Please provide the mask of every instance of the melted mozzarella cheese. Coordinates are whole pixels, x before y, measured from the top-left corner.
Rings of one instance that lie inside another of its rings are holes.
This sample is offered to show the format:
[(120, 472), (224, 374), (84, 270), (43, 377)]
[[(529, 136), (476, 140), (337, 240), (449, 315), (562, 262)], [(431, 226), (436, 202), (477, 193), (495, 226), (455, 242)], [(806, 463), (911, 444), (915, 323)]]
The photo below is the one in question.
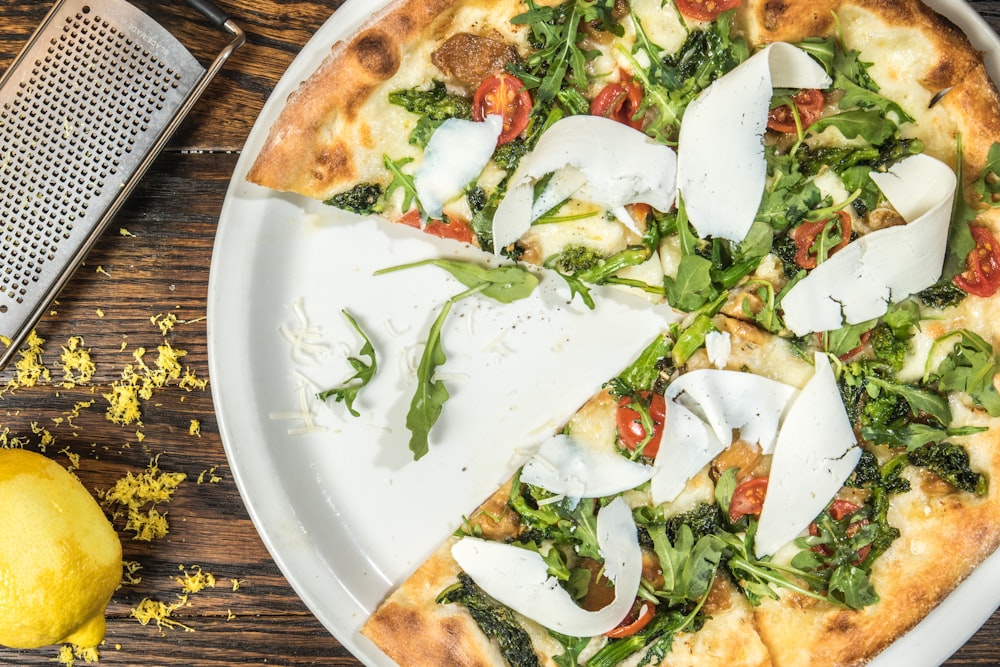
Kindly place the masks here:
[[(611, 212), (623, 224), (637, 232), (634, 222), (624, 206), (642, 202), (660, 210), (668, 210), (673, 206), (676, 186), (676, 155), (671, 148), (653, 142), (644, 133), (601, 116), (568, 116), (552, 125), (539, 140), (533, 152), (522, 159), (512, 178), (508, 192), (498, 207), (493, 220), (494, 246), (497, 252), (519, 239), (539, 216), (570, 196), (599, 205)], [(543, 177), (554, 175), (549, 184), (552, 192), (545, 190), (534, 200), (534, 187)]]
[(467, 186), (482, 172), (492, 155), (503, 127), (503, 118), (497, 115), (490, 115), (482, 123), (454, 118), (445, 120), (433, 134), (425, 150), (422, 163), (414, 174), (414, 184), (418, 198), (427, 215), (434, 219), (441, 218), (443, 205), (460, 195)]
[(539, 449), (525, 465), (520, 474), (521, 481), (574, 499), (610, 496), (630, 490), (648, 481), (652, 475), (653, 469), (649, 466), (631, 461), (609, 448), (591, 446), (568, 435), (557, 435), (541, 443)]
[(775, 43), (766, 47), (707, 88), (688, 106), (680, 129), (678, 155), (678, 187), (684, 199), (690, 221), (702, 237), (712, 236), (739, 242), (745, 238), (758, 211), (766, 180), (766, 167), (763, 142), (770, 102), (775, 87), (802, 88), (828, 88), (832, 81), (824, 69), (805, 52), (789, 44)]
[(614, 584), (615, 599), (602, 609), (591, 611), (583, 610), (548, 572), (548, 567), (539, 552), (499, 542), (494, 542), (467, 537), (457, 542), (450, 550), (457, 563), (484, 591), (504, 605), (554, 631), (577, 637), (598, 636), (614, 628), (626, 617), (634, 602), (642, 574), (642, 555), (630, 508), (620, 496), (599, 511), (597, 519), (597, 532), (601, 555), (605, 559), (604, 573)]
[(955, 175), (947, 165), (922, 153), (895, 164), (887, 173), (872, 172), (871, 177), (908, 224), (879, 230), (862, 236), (822, 263), (788, 292), (782, 300), (785, 324), (797, 335), (837, 329), (845, 324), (855, 324), (879, 317), (886, 312), (890, 301), (898, 301), (935, 283), (940, 276), (945, 254), (956, 180)]

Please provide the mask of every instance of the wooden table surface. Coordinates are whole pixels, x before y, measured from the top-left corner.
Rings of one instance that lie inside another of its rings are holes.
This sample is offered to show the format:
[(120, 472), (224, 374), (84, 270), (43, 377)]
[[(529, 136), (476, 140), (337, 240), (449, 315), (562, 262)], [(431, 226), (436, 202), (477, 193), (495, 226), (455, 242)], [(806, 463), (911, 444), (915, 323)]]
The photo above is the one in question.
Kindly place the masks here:
[[(108, 609), (107, 641), (100, 650), (100, 665), (341, 665), (360, 665), (310, 613), (275, 566), (246, 512), (229, 469), (213, 411), (211, 387), (185, 386), (171, 379), (142, 402), (142, 424), (118, 425), (106, 419), (104, 397), (140, 348), (148, 350), (144, 362), (151, 367), (161, 344), (186, 353), (179, 361), (198, 380), (209, 382), (205, 316), (209, 269), (217, 221), (231, 174), (252, 124), (274, 84), (314, 31), (343, 3), (335, 0), (219, 0), (219, 4), (248, 33), (248, 42), (215, 81), (36, 329), (45, 342), (41, 361), (51, 374), (33, 386), (8, 386), (19, 378), (13, 366), (0, 374), (0, 446), (20, 445), (38, 450), (71, 468), (96, 495), (127, 475), (141, 476), (155, 459), (160, 472), (186, 474), (170, 501), (157, 506), (168, 514), (169, 533), (161, 539), (138, 541), (116, 520), (126, 559), (137, 564), (136, 582), (119, 588)], [(0, 5), (0, 71), (4, 71), (51, 5), (50, 0), (4, 0)], [(216, 585), (192, 594), (170, 617), (183, 626), (141, 625), (131, 612), (145, 599), (176, 605), (183, 590), (179, 578), (199, 572), (214, 574)], [(171, 26), (181, 22), (199, 54), (212, 55), (226, 39), (219, 32), (187, 26), (201, 18), (181, 2), (157, 3), (136, 2)], [(951, 667), (1000, 664), (1000, 616), (997, 612), (947, 664)], [(78, 335), (96, 366), (92, 378), (65, 388), (60, 353)], [(0, 649), (0, 664), (51, 666), (59, 647), (26, 651)], [(971, 3), (996, 28), (1000, 28), (1000, 0), (982, 0)]]

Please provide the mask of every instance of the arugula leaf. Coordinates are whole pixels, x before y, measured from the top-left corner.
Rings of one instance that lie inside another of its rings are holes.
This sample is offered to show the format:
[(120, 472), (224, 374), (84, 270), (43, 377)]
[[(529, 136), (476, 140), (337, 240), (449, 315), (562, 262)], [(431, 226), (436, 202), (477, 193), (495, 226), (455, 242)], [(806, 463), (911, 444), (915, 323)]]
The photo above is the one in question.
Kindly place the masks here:
[(962, 135), (958, 134), (956, 141), (957, 162), (956, 167), (956, 176), (957, 180), (947, 246), (947, 251), (940, 281), (947, 282), (964, 271), (967, 256), (975, 248), (975, 242), (968, 224), (976, 217), (977, 213), (968, 203), (965, 197), (964, 178), (964, 157)]
[(871, 427), (863, 425), (861, 433), (863, 439), (870, 442), (875, 442), (895, 448), (904, 448), (910, 451), (931, 443), (938, 443), (949, 437), (958, 437), (970, 435), (988, 430), (986, 427), (964, 427), (948, 428), (934, 424), (925, 424), (917, 422), (909, 422), (897, 427), (892, 424)]
[[(731, 28), (735, 12), (731, 10), (723, 13), (703, 30), (691, 30), (684, 43), (674, 55), (663, 58), (661, 49), (650, 40), (638, 18), (633, 13), (632, 18), (636, 33), (636, 41), (632, 52), (624, 52), (623, 56), (632, 63), (633, 76), (643, 85), (644, 95), (637, 113), (647, 117), (645, 132), (661, 143), (676, 144), (681, 118), (688, 105), (712, 82), (730, 71), (749, 57), (749, 48), (744, 38), (731, 36)], [(640, 66), (637, 57), (651, 64), (647, 67)]]
[(447, 360), (441, 342), (441, 329), (456, 299), (472, 294), (473, 290), (468, 290), (455, 297), (447, 300), (432, 324), (417, 370), (417, 387), (412, 399), (406, 418), (406, 427), (411, 433), (409, 448), (413, 454), (414, 460), (418, 460), (429, 452), (429, 432), (440, 416), (444, 403), (451, 397), (443, 382), (434, 378), (435, 370)]
[(706, 595), (716, 573), (722, 556), (723, 542), (714, 535), (706, 535), (695, 541), (692, 529), (686, 524), (682, 524), (672, 545), (663, 528), (651, 529), (649, 533), (656, 554), (659, 560), (664, 582), (662, 591), (657, 591), (657, 596), (663, 598), (669, 605), (674, 606), (687, 602), (694, 602)]
[(848, 139), (855, 139), (859, 137), (876, 146), (881, 144), (893, 137), (897, 130), (896, 124), (885, 117), (881, 111), (865, 109), (854, 109), (823, 117), (810, 125), (809, 130), (818, 133), (829, 127), (835, 127)]
[(711, 273), (712, 265), (711, 261), (697, 255), (683, 255), (679, 263), (676, 277), (672, 278), (668, 276), (664, 277), (667, 298), (671, 306), (687, 313), (696, 310), (716, 297), (718, 293), (712, 284)]
[(539, 279), (531, 272), (519, 266), (511, 265), (488, 268), (469, 262), (433, 258), (416, 262), (387, 268), (376, 271), (374, 275), (380, 275), (396, 271), (429, 265), (437, 266), (447, 271), (465, 286), (501, 303), (508, 304), (527, 297), (539, 283)]
[(884, 114), (893, 113), (900, 124), (913, 121), (912, 117), (908, 114), (895, 102), (878, 94), (880, 88), (867, 72), (871, 64), (860, 60), (860, 52), (855, 50), (845, 51), (837, 47), (833, 64), (833, 88), (843, 90), (844, 94), (840, 101), (840, 108), (845, 109), (854, 108), (877, 109)]
[(318, 398), (324, 401), (332, 397), (337, 402), (344, 402), (350, 414), (356, 417), (360, 416), (359, 412), (354, 409), (353, 405), (361, 389), (370, 383), (377, 371), (377, 363), (375, 350), (369, 338), (352, 315), (345, 310), (340, 311), (362, 338), (364, 342), (359, 354), (368, 357), (368, 363), (357, 357), (349, 357), (348, 361), (356, 373), (338, 387), (331, 388), (319, 393)]
[(829, 353), (838, 357), (844, 357), (857, 348), (862, 344), (862, 336), (872, 329), (877, 320), (872, 320), (852, 325), (846, 325), (836, 330), (825, 332), (822, 335), (824, 350)]
[(768, 180), (769, 184), (755, 219), (768, 224), (775, 231), (780, 232), (786, 230), (799, 223), (809, 211), (826, 202), (822, 193), (812, 180), (807, 180), (800, 170), (800, 164), (792, 154), (779, 154), (775, 146), (766, 146), (765, 152), (768, 168)]
[(646, 347), (636, 360), (617, 377), (614, 382), (616, 393), (621, 396), (630, 395), (642, 391), (652, 391), (661, 374), (660, 366), (669, 356), (674, 344), (672, 338), (663, 332), (651, 343)]
[(580, 656), (590, 643), (591, 637), (586, 637), (580, 638), (567, 636), (549, 629), (549, 634), (558, 641), (565, 651), (561, 654), (553, 657), (553, 660), (557, 667), (579, 667), (579, 660)]
[(441, 341), (441, 330), (454, 303), (462, 299), (479, 293), (505, 304), (527, 297), (538, 283), (537, 276), (518, 266), (503, 266), (492, 268), (485, 268), (475, 264), (453, 260), (429, 259), (375, 271), (376, 276), (400, 270), (427, 265), (433, 265), (444, 269), (469, 288), (447, 300), (433, 322), (417, 370), (417, 385), (406, 419), (406, 425), (411, 434), (409, 446), (416, 461), (429, 451), (429, 434), (450, 395), (443, 382), (434, 378), (435, 370), (447, 360)]
[(878, 602), (880, 598), (871, 582), (868, 574), (862, 569), (851, 564), (842, 564), (834, 569), (830, 577), (828, 593), (830, 597), (838, 600), (851, 609), (859, 609)]
[(987, 163), (979, 177), (973, 184), (973, 189), (980, 197), (980, 202), (995, 207), (1000, 206), (1000, 143), (996, 142), (991, 145), (987, 158)]
[(751, 605), (758, 606), (763, 598), (779, 599), (776, 587), (790, 590), (811, 598), (839, 605), (839, 602), (817, 591), (822, 590), (826, 583), (823, 577), (800, 569), (772, 562), (768, 558), (758, 559), (754, 552), (753, 543), (757, 529), (757, 522), (751, 519), (747, 532), (742, 536), (726, 532), (719, 533), (718, 537), (724, 542), (726, 550), (723, 556), (723, 561), (742, 589)]
[(976, 404), (985, 409), (990, 416), (1000, 416), (1000, 395), (992, 382), (994, 377), (1000, 370), (1000, 361), (990, 344), (977, 334), (969, 330), (961, 329), (949, 333), (936, 340), (931, 352), (947, 341), (958, 337), (958, 341), (939, 365), (936, 372), (938, 387), (941, 391), (958, 391), (966, 393)]
[(913, 412), (928, 414), (944, 424), (951, 422), (951, 411), (946, 398), (923, 387), (893, 382), (872, 375), (867, 378), (869, 394), (878, 391), (886, 391), (905, 400)]
[(585, 35), (579, 27), (584, 24), (599, 25), (604, 29), (616, 32), (621, 30), (613, 14), (614, 0), (568, 0), (554, 7), (540, 6), (532, 0), (527, 0), (529, 10), (512, 18), (510, 23), (530, 26), (535, 49), (523, 65), (515, 65), (511, 67), (527, 86), (536, 88), (536, 99), (539, 104), (546, 104), (555, 99), (565, 82), (581, 90), (585, 90), (588, 83), (586, 64), (600, 53), (595, 50), (586, 50), (579, 45)]
[(415, 201), (423, 217), (427, 217), (419, 200), (413, 177), (403, 172), (402, 167), (412, 162), (413, 158), (406, 157), (394, 162), (388, 155), (383, 155), (383, 163), (385, 167), (392, 175), (392, 180), (386, 188), (383, 197), (387, 201), (397, 189), (402, 189), (404, 193), (400, 209), (404, 212), (408, 211)]

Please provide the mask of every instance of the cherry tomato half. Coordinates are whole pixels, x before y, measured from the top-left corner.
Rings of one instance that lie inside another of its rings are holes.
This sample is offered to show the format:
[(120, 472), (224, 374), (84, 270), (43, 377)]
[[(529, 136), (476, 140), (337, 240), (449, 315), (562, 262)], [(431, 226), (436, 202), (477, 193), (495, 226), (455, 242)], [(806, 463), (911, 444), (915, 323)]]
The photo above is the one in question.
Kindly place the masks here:
[(650, 601), (637, 599), (628, 616), (615, 628), (605, 633), (605, 636), (614, 639), (632, 636), (647, 626), (655, 615), (655, 607)]
[(966, 268), (964, 272), (954, 277), (953, 282), (964, 291), (970, 294), (981, 297), (992, 297), (1000, 287), (1000, 244), (990, 231), (984, 227), (978, 226), (970, 226), (970, 230), (975, 241), (975, 247), (968, 255), (966, 259)]
[(591, 102), (590, 111), (591, 115), (606, 117), (629, 126), (635, 129), (642, 129), (643, 117), (636, 117), (643, 98), (643, 90), (641, 84), (631, 79), (624, 79), (619, 83), (611, 83), (604, 87)]
[[(640, 412), (633, 407), (634, 396), (624, 396), (619, 400), (616, 418), (619, 437), (623, 445), (629, 449), (634, 450), (647, 439), (647, 434), (642, 422)], [(649, 457), (655, 457), (660, 445), (666, 413), (666, 402), (663, 394), (647, 392), (639, 392), (639, 400), (648, 401), (647, 408), (654, 425), (654, 431), (652, 436), (642, 449), (642, 455)]]
[[(813, 249), (817, 239), (824, 231), (830, 219), (816, 222), (804, 222), (790, 232), (791, 238), (795, 242), (797, 250), (795, 257), (796, 264), (805, 269), (814, 269), (818, 264), (818, 259)], [(828, 252), (828, 256), (832, 255), (847, 245), (850, 241), (852, 230), (852, 221), (850, 216), (846, 211), (842, 210), (837, 213), (837, 221), (840, 228), (841, 241)]]
[(734, 523), (744, 516), (749, 515), (759, 518), (761, 512), (769, 481), (767, 477), (756, 477), (747, 480), (737, 485), (730, 502), (729, 515), (730, 521)]
[(472, 113), (474, 121), (483, 121), (488, 115), (500, 115), (503, 119), (503, 128), (498, 140), (498, 145), (508, 143), (520, 134), (529, 124), (532, 102), (530, 94), (521, 81), (510, 73), (499, 73), (489, 77), (482, 82), (474, 95)]
[[(803, 89), (791, 98), (799, 117), (801, 128), (805, 129), (813, 123), (820, 117), (825, 101), (824, 93), (817, 89)], [(797, 128), (791, 106), (786, 104), (777, 107), (769, 111), (767, 127), (772, 130), (784, 133), (797, 133)]]
[(677, 0), (676, 5), (681, 14), (690, 19), (701, 21), (713, 21), (724, 11), (734, 8), (740, 4), (740, 0)]
[[(472, 230), (467, 222), (457, 218), (451, 217), (446, 220), (430, 220), (423, 227), (424, 232), (440, 238), (450, 239), (469, 244), (473, 244), (474, 236)], [(412, 209), (399, 219), (400, 223), (419, 229), (421, 225), (421, 218), (418, 209)]]
[[(859, 505), (843, 499), (835, 499), (831, 504), (828, 510), (829, 515), (836, 521), (840, 521), (860, 509)], [(847, 537), (853, 537), (863, 527), (869, 523), (868, 518), (850, 523), (845, 532)], [(852, 564), (856, 566), (864, 561), (871, 549), (871, 545), (864, 545), (857, 552)], [(821, 544), (811, 547), (813, 551), (828, 556), (832, 554), (832, 550), (826, 545)], [(819, 529), (815, 523), (811, 523), (808, 529), (809, 535), (819, 536)]]

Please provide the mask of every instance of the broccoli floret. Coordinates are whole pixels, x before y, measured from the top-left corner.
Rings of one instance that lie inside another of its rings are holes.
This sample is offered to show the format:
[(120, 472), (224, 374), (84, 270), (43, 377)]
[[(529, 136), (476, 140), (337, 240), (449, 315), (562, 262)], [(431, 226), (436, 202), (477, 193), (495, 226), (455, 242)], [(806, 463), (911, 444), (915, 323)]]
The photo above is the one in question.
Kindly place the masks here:
[(530, 637), (520, 624), (512, 611), (489, 596), (471, 580), (465, 572), (458, 574), (459, 582), (444, 590), (438, 597), (436, 601), (441, 604), (458, 603), (465, 606), (476, 623), (485, 635), (497, 642), (502, 656), (511, 667), (536, 667), (540, 664), (531, 643)]
[(917, 296), (925, 306), (941, 309), (957, 305), (968, 295), (962, 290), (950, 281), (942, 281), (918, 293)]
[(666, 520), (665, 525), (666, 535), (672, 543), (676, 541), (678, 532), (683, 524), (689, 526), (696, 542), (706, 535), (714, 534), (722, 530), (725, 525), (719, 505), (707, 503), (702, 503), (687, 512), (676, 515)]
[(489, 199), (483, 188), (476, 186), (466, 192), (466, 197), (471, 210), (475, 213), (482, 211), (487, 206)]
[(528, 143), (519, 138), (515, 139), (500, 146), (494, 152), (493, 159), (497, 166), (509, 172), (513, 172), (522, 157), (527, 154), (530, 150)]
[(909, 345), (909, 337), (899, 337), (886, 322), (881, 322), (871, 330), (869, 341), (876, 358), (885, 363), (891, 368), (896, 371), (902, 368)]
[(413, 113), (424, 116), (436, 121), (441, 121), (452, 118), (468, 119), (472, 118), (471, 101), (461, 96), (448, 93), (445, 84), (440, 81), (434, 80), (429, 90), (411, 89), (400, 90), (390, 93), (388, 98), (391, 103), (398, 105)]
[(855, 468), (853, 475), (848, 480), (846, 484), (853, 487), (860, 488), (864, 488), (868, 485), (878, 482), (880, 478), (879, 466), (877, 458), (872, 452), (865, 450), (861, 455), (858, 463)]
[(867, 569), (875, 559), (885, 552), (896, 538), (900, 536), (900, 531), (888, 522), (889, 499), (893, 495), (910, 491), (910, 482), (901, 475), (907, 461), (905, 454), (894, 457), (885, 463), (880, 465), (875, 454), (864, 450), (851, 478), (847, 481), (847, 486), (869, 490), (871, 494), (869, 502), (871, 509), (871, 523), (875, 528), (869, 552), (860, 566)]
[(862, 428), (881, 429), (906, 416), (910, 409), (908, 402), (898, 394), (887, 391), (881, 391), (877, 397), (873, 397), (866, 393), (863, 396), (859, 414), (860, 423)]
[(962, 446), (946, 442), (928, 444), (909, 452), (908, 456), (910, 464), (925, 468), (956, 488), (965, 491), (981, 496), (986, 495), (988, 483), (985, 475), (971, 471), (968, 452)]
[(323, 203), (362, 215), (368, 215), (374, 213), (378, 213), (381, 209), (384, 190), (381, 185), (373, 183), (361, 183), (350, 190), (333, 196)]
[(797, 247), (793, 239), (787, 235), (783, 235), (775, 238), (772, 244), (771, 252), (782, 262), (784, 274), (786, 278), (793, 278), (800, 270), (795, 260), (795, 256), (797, 252)]
[(593, 248), (583, 245), (571, 245), (563, 249), (557, 256), (546, 261), (546, 265), (555, 268), (563, 273), (572, 274), (592, 269), (604, 259), (603, 254)]

